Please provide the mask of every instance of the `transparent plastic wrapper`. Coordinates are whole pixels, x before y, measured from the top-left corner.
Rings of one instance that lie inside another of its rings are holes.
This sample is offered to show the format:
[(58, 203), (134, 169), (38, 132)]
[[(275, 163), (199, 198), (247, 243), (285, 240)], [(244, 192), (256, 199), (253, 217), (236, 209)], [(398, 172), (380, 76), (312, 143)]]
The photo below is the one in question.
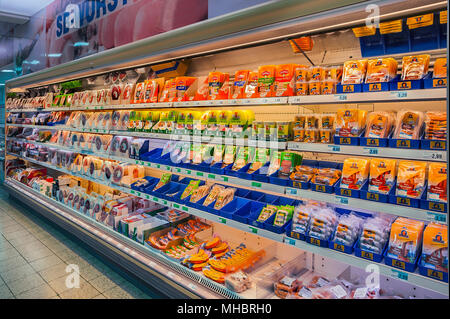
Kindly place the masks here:
[(329, 208), (320, 208), (322, 209), (313, 210), (311, 217), (310, 223), (307, 234), (312, 237), (317, 239), (324, 240), (328, 240), (330, 237), (336, 226), (337, 220), (337, 214), (333, 209)]
[(438, 58), (437, 60), (436, 58), (433, 68), (433, 78), (446, 78), (447, 76), (447, 59), (445, 58)]
[(363, 219), (362, 217), (355, 214), (355, 213), (351, 212), (350, 214), (344, 214), (339, 217), (338, 224), (334, 235), (332, 241), (342, 245), (349, 246), (353, 246), (353, 245), (359, 236)]
[(419, 139), (422, 126), (424, 122), (424, 116), (423, 112), (410, 110), (400, 110), (397, 115), (397, 121), (395, 130), (394, 134), (394, 138), (405, 139)]
[(447, 114), (448, 113), (444, 112), (429, 111), (425, 113), (425, 139), (440, 140), (447, 140)]
[(390, 226), (393, 220), (393, 216), (385, 216), (384, 218), (379, 216), (374, 217), (365, 219), (363, 223), (360, 237), (359, 248), (364, 250), (378, 254), (383, 254), (383, 249), (388, 239), (389, 235)]
[(368, 60), (367, 65), (367, 73), (365, 83), (389, 82), (396, 77), (397, 73), (398, 64), (396, 60), (392, 58), (385, 58), (381, 59), (376, 59)]
[(422, 244), (424, 222), (400, 217), (392, 224), (387, 253), (386, 253), (388, 257), (403, 261), (410, 263), (414, 263), (415, 262)]
[(396, 196), (415, 198), (420, 198), (425, 188), (426, 176), (427, 162), (407, 161), (399, 161), (397, 179)]
[(391, 131), (391, 129), (395, 122), (395, 117), (394, 113), (390, 112), (379, 111), (375, 111), (368, 114), (367, 119), (365, 137), (376, 138), (387, 138)]
[(402, 73), (401, 80), (419, 80), (423, 78), (428, 72), (429, 65), (430, 59), (430, 55), (424, 54), (425, 55), (408, 56), (404, 56), (402, 60)]
[(343, 67), (342, 84), (360, 84), (364, 82), (366, 74), (367, 68), (367, 60), (363, 59), (365, 60), (355, 60), (347, 61), (345, 62)]

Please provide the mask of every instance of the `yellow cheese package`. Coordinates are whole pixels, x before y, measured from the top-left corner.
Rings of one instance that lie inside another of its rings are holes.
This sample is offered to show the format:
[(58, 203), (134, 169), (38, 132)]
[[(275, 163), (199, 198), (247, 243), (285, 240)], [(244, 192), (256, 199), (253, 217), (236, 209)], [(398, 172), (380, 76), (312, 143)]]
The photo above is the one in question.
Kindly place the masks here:
[(398, 168), (396, 196), (415, 198), (420, 198), (423, 192), (425, 187), (426, 175), (426, 171), (427, 163), (423, 162), (413, 161), (400, 161)]
[(430, 59), (430, 55), (424, 54), (425, 55), (404, 56), (402, 60), (402, 73), (401, 80), (418, 80), (423, 78), (428, 72), (429, 65)]
[(359, 190), (368, 178), (369, 172), (369, 160), (366, 159), (348, 158), (344, 160), (342, 172), (342, 177), (340, 185), (341, 188), (352, 189)]
[(363, 59), (365, 60), (355, 60), (347, 61), (345, 62), (343, 67), (342, 84), (359, 84), (363, 83), (366, 75), (367, 65), (367, 60)]
[(447, 163), (430, 163), (428, 171), (428, 186), (427, 199), (430, 201), (436, 201), (446, 203), (447, 201)]
[(419, 139), (420, 137), (421, 129), (424, 122), (424, 114), (419, 111), (405, 110), (401, 110), (397, 115), (396, 127), (394, 134), (394, 138), (401, 139)]
[(422, 259), (420, 265), (430, 269), (434, 269), (439, 271), (448, 272), (448, 227), (449, 226), (435, 223), (431, 223), (425, 228), (423, 236)]
[(423, 234), (424, 222), (401, 217), (398, 217), (392, 225), (387, 252), (387, 256), (391, 258), (410, 263), (414, 263), (418, 257), (418, 253), (421, 247)]
[(372, 112), (368, 114), (367, 119), (365, 137), (374, 138), (387, 138), (389, 134), (394, 123), (394, 117), (393, 113), (379, 111), (377, 112)]
[(383, 159), (373, 158), (370, 162), (369, 183), (368, 188), (369, 192), (373, 192), (383, 194), (388, 194), (394, 185), (396, 176), (396, 160), (390, 159)]
[(395, 78), (397, 74), (397, 69), (398, 65), (396, 60), (392, 58), (386, 58), (382, 59), (378, 59), (368, 60), (367, 66), (366, 83), (388, 82)]
[(366, 120), (367, 111), (363, 110), (347, 108), (337, 109), (336, 122), (336, 134), (340, 136), (351, 137), (358, 137), (364, 128)]

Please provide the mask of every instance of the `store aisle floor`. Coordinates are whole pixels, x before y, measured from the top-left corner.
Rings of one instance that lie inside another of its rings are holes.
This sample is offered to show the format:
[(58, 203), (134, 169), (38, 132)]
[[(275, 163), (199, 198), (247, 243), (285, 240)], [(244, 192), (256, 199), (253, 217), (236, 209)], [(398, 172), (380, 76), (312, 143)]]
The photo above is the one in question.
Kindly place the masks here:
[[(56, 298), (110, 299), (137, 298), (156, 298), (148, 292), (136, 286), (108, 265), (88, 251), (81, 247), (82, 243), (78, 243), (73, 239), (62, 232), (24, 205), (9, 197), (7, 192), (0, 185), (0, 299), (23, 298), (39, 299)], [(66, 267), (70, 264), (78, 265), (80, 277), (79, 288), (66, 288), (66, 277), (71, 274), (66, 272)]]

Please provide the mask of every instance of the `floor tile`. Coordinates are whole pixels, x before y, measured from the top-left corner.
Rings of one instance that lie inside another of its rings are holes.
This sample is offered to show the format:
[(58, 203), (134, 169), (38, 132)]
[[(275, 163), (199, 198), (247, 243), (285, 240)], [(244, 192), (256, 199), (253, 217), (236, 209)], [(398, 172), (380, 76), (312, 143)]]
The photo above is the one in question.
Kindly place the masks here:
[(96, 296), (91, 299), (107, 299), (107, 297), (102, 294), (100, 294)]
[[(57, 278), (47, 283), (51, 286), (51, 288), (56, 291), (59, 295), (64, 292), (70, 289), (74, 289), (76, 288), (71, 288), (67, 286), (66, 281), (67, 277), (66, 276), (62, 276), (64, 277)], [(83, 287), (87, 281), (81, 277), (80, 276), (79, 281), (80, 287)]]
[(0, 253), (0, 261), (1, 261), (13, 258), (21, 255), (20, 254), (17, 250), (16, 251), (13, 247), (12, 249), (5, 250)]
[(98, 295), (99, 295), (100, 292), (87, 282), (82, 282), (84, 283), (80, 283), (80, 288), (72, 288), (61, 293), (60, 296), (63, 299), (90, 299)]
[(8, 287), (7, 285), (1, 285), (0, 288), (0, 299), (9, 299), (14, 298), (13, 294), (12, 293)]
[(80, 275), (85, 279), (89, 281), (94, 279), (104, 274), (93, 266), (83, 266), (85, 267), (80, 267)]
[(39, 286), (27, 291), (27, 292), (20, 294), (15, 297), (18, 299), (48, 299), (57, 296), (56, 292), (47, 284), (44, 284)]
[(69, 275), (66, 271), (67, 264), (58, 264), (41, 271), (39, 273), (44, 279), (44, 280), (48, 282), (54, 280), (54, 279)]
[(43, 278), (36, 273), (27, 276), (18, 280), (13, 281), (7, 284), (13, 294), (16, 296), (32, 289), (42, 285), (46, 282), (42, 279)]
[(134, 298), (131, 294), (124, 290), (120, 287), (117, 286), (117, 287), (112, 288), (103, 292), (103, 296), (104, 295), (109, 299), (132, 299)]
[(7, 284), (15, 280), (17, 280), (25, 277), (28, 275), (35, 273), (34, 269), (28, 264), (24, 264), (26, 265), (23, 265), (1, 273), (1, 275), (3, 279)]
[(45, 247), (45, 248), (37, 250), (30, 251), (26, 251), (21, 253), (24, 258), (29, 262), (30, 262), (49, 256), (54, 255), (52, 251), (49, 249)]
[(103, 275), (89, 281), (90, 284), (95, 287), (98, 291), (102, 293), (107, 290), (111, 289), (116, 286), (118, 284), (111, 279), (106, 276)]
[(64, 263), (59, 257), (53, 254), (52, 255), (36, 260), (30, 263), (31, 266), (38, 272), (46, 269), (59, 264)]
[(28, 264), (28, 263), (22, 256), (18, 255), (11, 258), (2, 260), (0, 262), (0, 275), (4, 272), (5, 272), (18, 267), (21, 266)]

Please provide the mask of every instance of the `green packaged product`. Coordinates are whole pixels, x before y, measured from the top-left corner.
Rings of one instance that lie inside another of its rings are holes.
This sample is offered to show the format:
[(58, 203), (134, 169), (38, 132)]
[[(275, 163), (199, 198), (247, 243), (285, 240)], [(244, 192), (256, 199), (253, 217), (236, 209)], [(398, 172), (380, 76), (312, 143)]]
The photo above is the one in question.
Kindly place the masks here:
[(195, 189), (196, 189), (199, 187), (200, 181), (198, 180), (191, 180), (188, 185), (183, 192), (181, 196), (181, 199), (184, 199), (191, 195)]
[(248, 148), (246, 147), (239, 147), (237, 152), (236, 154), (236, 158), (232, 167), (233, 172), (234, 171), (237, 171), (242, 168), (248, 163), (249, 155)]
[(249, 174), (251, 174), (266, 164), (269, 159), (269, 150), (264, 148), (256, 148), (255, 153), (255, 155), (249, 168), (247, 172)]
[(156, 190), (169, 183), (171, 179), (172, 174), (170, 173), (163, 173), (162, 176), (154, 188), (153, 191)]
[(279, 172), (281, 176), (289, 176), (294, 170), (296, 166), (301, 164), (302, 160), (302, 156), (296, 153), (288, 152), (286, 151), (281, 153), (280, 166), (280, 172)]
[(270, 157), (270, 162), (267, 174), (269, 176), (273, 174), (278, 171), (279, 171), (280, 167), (281, 157), (281, 152), (279, 151), (273, 150)]
[(232, 145), (227, 145), (225, 148), (225, 150), (223, 158), (223, 163), (222, 168), (233, 163), (235, 159), (236, 153), (236, 146)]
[(293, 215), (294, 211), (294, 207), (289, 205), (285, 205), (287, 206), (278, 206), (273, 225), (279, 227), (281, 227), (291, 219)]
[(262, 209), (257, 219), (258, 222), (264, 222), (269, 219), (272, 215), (276, 213), (277, 209), (277, 206), (273, 205), (268, 205)]

